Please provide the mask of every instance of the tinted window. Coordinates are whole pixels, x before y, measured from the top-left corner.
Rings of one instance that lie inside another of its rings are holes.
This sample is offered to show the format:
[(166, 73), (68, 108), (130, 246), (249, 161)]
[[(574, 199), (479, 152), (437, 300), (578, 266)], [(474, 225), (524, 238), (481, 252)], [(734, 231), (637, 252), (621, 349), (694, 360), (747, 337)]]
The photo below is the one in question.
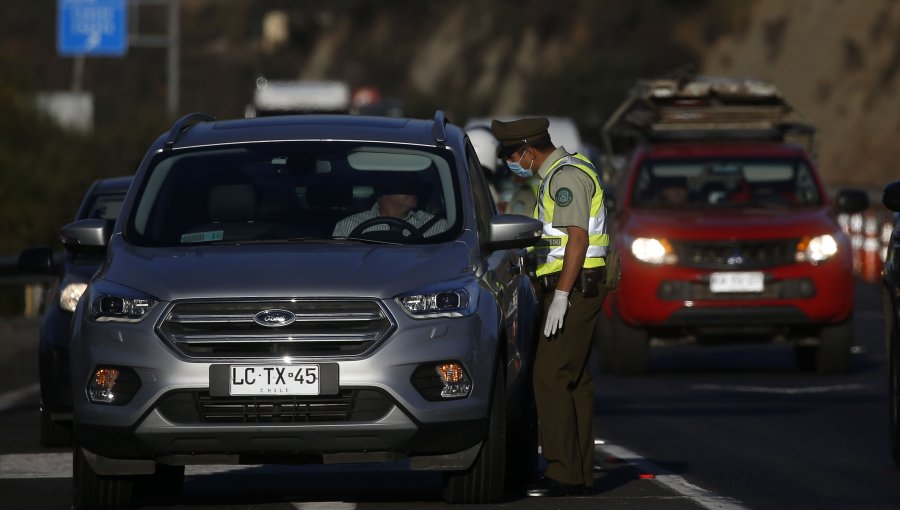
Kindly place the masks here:
[[(258, 242), (276, 242), (307, 238), (326, 239), (356, 237), (360, 239), (402, 243), (443, 243), (459, 234), (462, 223), (452, 154), (445, 149), (342, 142), (294, 142), (235, 145), (160, 153), (146, 175), (136, 206), (130, 217), (126, 233), (133, 243), (151, 245), (194, 245), (207, 243)], [(353, 228), (382, 211), (381, 195), (401, 195), (409, 211), (397, 220), (375, 222), (362, 231), (353, 232)], [(348, 217), (354, 217), (348, 222), (338, 223)]]
[(115, 220), (118, 216), (123, 204), (125, 197), (124, 193), (118, 194), (107, 194), (97, 195), (92, 198), (91, 203), (83, 219), (96, 219)]

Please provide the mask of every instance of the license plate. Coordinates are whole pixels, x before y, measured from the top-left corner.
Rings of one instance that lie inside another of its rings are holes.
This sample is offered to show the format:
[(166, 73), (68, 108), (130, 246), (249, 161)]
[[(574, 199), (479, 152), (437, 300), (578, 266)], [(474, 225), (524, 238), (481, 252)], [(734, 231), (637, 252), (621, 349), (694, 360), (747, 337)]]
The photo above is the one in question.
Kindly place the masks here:
[(710, 274), (710, 291), (715, 293), (718, 292), (762, 292), (764, 289), (764, 274), (761, 272), (716, 272)]
[(230, 368), (229, 395), (320, 395), (320, 365), (232, 365)]

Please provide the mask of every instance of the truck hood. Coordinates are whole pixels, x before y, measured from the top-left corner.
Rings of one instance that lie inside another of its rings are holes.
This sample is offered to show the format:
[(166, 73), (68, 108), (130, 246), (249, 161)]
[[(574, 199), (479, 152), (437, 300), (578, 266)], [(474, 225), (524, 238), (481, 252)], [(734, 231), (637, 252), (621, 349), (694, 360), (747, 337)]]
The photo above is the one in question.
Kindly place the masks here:
[(685, 210), (669, 209), (631, 209), (624, 215), (621, 232), (633, 237), (663, 237), (671, 239), (764, 239), (812, 236), (828, 233), (835, 233), (839, 229), (826, 208), (728, 208), (714, 209), (710, 208)]
[(387, 298), (419, 288), (458, 278), (473, 271), (469, 247), (462, 242), (410, 246), (334, 243), (262, 245), (226, 245), (167, 248), (152, 248), (129, 245), (115, 235), (111, 246), (109, 259), (99, 274), (103, 278), (149, 294), (163, 301), (200, 298), (365, 297)]

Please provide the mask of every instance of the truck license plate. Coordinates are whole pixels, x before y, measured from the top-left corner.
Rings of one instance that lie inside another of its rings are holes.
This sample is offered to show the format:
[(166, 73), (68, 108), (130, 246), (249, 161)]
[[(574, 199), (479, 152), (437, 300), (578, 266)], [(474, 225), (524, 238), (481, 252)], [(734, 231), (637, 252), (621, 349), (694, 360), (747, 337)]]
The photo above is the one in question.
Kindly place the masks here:
[(229, 395), (318, 395), (320, 391), (320, 365), (232, 365), (230, 368)]
[(710, 274), (710, 291), (715, 293), (720, 292), (762, 292), (764, 289), (764, 274), (761, 272), (715, 272)]

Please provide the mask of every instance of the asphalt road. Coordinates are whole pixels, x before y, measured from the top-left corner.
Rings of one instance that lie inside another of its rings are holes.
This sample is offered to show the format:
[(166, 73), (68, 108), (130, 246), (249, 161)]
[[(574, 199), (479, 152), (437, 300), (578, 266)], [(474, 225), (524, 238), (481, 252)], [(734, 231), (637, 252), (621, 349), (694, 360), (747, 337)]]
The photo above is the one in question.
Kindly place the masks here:
[[(860, 284), (857, 290), (856, 347), (852, 372), (842, 376), (824, 376), (796, 371), (789, 345), (766, 345), (702, 348), (689, 346), (653, 350), (650, 374), (633, 378), (597, 374), (597, 494), (591, 497), (556, 499), (514, 498), (497, 505), (474, 506), (470, 508), (563, 509), (789, 509), (900, 509), (900, 473), (888, 456), (886, 376), (878, 286)], [(450, 508), (441, 502), (438, 474), (406, 471), (403, 466), (348, 465), (344, 466), (246, 466), (189, 468), (184, 493), (173, 509), (379, 509)], [(0, 508), (69, 508), (71, 496), (71, 452), (65, 449), (43, 449), (38, 443), (36, 322), (19, 319), (0, 320)]]

